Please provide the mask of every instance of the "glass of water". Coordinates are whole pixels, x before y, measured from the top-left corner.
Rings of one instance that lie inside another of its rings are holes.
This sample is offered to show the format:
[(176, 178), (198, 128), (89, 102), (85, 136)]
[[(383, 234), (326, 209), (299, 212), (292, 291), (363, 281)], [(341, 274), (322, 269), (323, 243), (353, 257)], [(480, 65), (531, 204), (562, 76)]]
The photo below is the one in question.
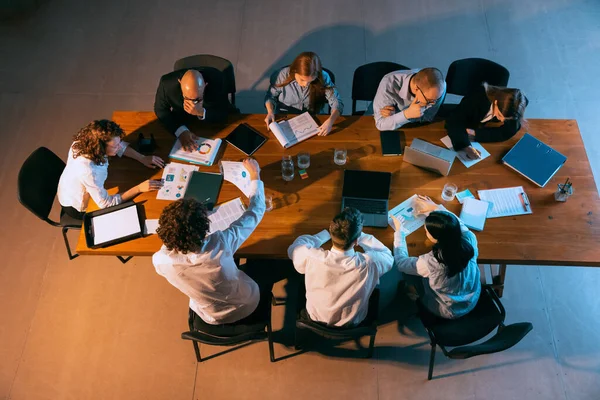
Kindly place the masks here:
[(310, 165), (310, 153), (306, 152), (299, 152), (297, 156), (297, 165), (299, 169), (307, 169)]
[(346, 163), (347, 155), (347, 150), (344, 148), (340, 147), (334, 149), (334, 163), (338, 165), (343, 165)]
[(446, 183), (444, 186), (441, 196), (441, 198), (445, 201), (451, 201), (455, 198), (457, 190), (457, 185), (456, 185), (452, 183)]
[(294, 166), (292, 158), (292, 156), (288, 155), (284, 155), (282, 159), (281, 167), (282, 169), (282, 177), (285, 181), (289, 181), (293, 180), (294, 176)]

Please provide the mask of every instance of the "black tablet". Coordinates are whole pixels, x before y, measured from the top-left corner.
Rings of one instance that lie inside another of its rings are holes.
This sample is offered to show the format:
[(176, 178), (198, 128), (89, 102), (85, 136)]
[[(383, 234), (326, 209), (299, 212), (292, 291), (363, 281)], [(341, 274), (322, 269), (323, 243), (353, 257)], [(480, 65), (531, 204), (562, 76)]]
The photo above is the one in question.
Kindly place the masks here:
[(249, 156), (258, 150), (268, 139), (262, 135), (256, 130), (247, 124), (245, 123), (241, 123), (224, 139), (229, 143), (244, 153)]
[(380, 131), (380, 137), (382, 149), (382, 156), (398, 156), (402, 154), (400, 135), (400, 131)]

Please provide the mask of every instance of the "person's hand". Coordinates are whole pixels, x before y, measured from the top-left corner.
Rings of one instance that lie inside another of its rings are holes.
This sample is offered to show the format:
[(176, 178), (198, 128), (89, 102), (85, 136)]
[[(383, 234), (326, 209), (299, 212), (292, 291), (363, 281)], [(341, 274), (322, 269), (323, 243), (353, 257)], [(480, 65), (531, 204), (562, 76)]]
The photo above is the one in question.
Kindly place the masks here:
[(250, 177), (251, 180), (260, 180), (260, 167), (258, 163), (255, 159), (251, 158), (246, 158), (243, 162), (243, 166), (248, 170)]
[(425, 111), (429, 108), (429, 106), (418, 103), (416, 98), (415, 98), (408, 108), (403, 111), (404, 112), (404, 116), (408, 119), (419, 119), (423, 116)]
[(319, 136), (326, 136), (331, 132), (333, 123), (332, 124), (331, 119), (327, 119), (318, 129), (317, 134)]
[(192, 133), (188, 130), (187, 130), (182, 133), (181, 134), (178, 139), (179, 139), (182, 145), (183, 149), (189, 152), (196, 150), (197, 146), (195, 140), (197, 140), (197, 137)]
[(138, 185), (139, 192), (142, 193), (160, 189), (163, 185), (163, 181), (161, 180), (146, 180)]
[(475, 130), (473, 129), (467, 128), (466, 130), (467, 134), (473, 137), (475, 136)]
[(402, 216), (401, 218), (397, 218), (397, 217), (393, 215), (389, 218), (391, 218), (395, 232), (401, 232), (402, 230), (402, 223), (404, 222)]
[(273, 122), (275, 121), (275, 117), (274, 113), (268, 113), (265, 119), (265, 122), (267, 126), (267, 129), (269, 129), (269, 125)]
[(414, 205), (415, 210), (417, 214), (428, 214), (433, 211), (437, 210), (438, 206), (435, 202), (433, 202), (430, 198), (426, 196), (418, 195)]
[(473, 160), (479, 159), (481, 157), (481, 153), (476, 149), (472, 146), (469, 146), (465, 148), (464, 151), (468, 159)]
[(184, 105), (184, 109), (188, 114), (193, 115), (198, 117), (202, 117), (204, 116), (204, 112), (203, 101), (199, 101), (198, 103), (194, 104), (194, 102), (190, 100), (184, 100), (183, 107)]
[(393, 106), (384, 106), (380, 111), (380, 113), (381, 117), (385, 117), (383, 118), (389, 117), (395, 114), (395, 107)]
[(160, 157), (152, 155), (147, 155), (142, 158), (141, 163), (147, 167), (150, 168), (155, 169), (156, 167), (163, 168), (164, 168), (165, 163), (164, 162)]

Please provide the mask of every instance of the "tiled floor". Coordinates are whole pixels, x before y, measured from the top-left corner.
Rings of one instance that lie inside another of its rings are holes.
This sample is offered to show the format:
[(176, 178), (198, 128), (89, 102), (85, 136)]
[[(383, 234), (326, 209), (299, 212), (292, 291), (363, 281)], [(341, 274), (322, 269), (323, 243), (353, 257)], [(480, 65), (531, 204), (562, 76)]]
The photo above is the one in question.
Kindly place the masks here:
[[(239, 105), (243, 112), (263, 112), (262, 100), (268, 77), (275, 68), (288, 64), (299, 51), (314, 50), (334, 73), (349, 113), (352, 71), (365, 62), (388, 60), (415, 67), (435, 65), (444, 71), (453, 59), (476, 56), (493, 59), (510, 68), (512, 85), (525, 89), (531, 101), (527, 114), (533, 118), (576, 118), (597, 180), (600, 184), (599, 127), (600, 3), (596, 1), (540, 0), (468, 0), (452, 1), (362, 0), (298, 1), (256, 0), (171, 1), (149, 0), (97, 1), (45, 0), (35, 14), (0, 25), (0, 173), (2, 221), (0, 252), (4, 255), (0, 275), (0, 399), (211, 399), (252, 398), (403, 399), (556, 399), (583, 400), (600, 398), (600, 303), (597, 297), (600, 269), (510, 266), (504, 300), (509, 322), (529, 320), (536, 326), (523, 342), (507, 352), (460, 361), (445, 360), (439, 352), (434, 382), (425, 381), (429, 351), (422, 327), (410, 320), (405, 327), (389, 321), (380, 330), (373, 360), (356, 359), (347, 349), (330, 354), (308, 353), (273, 364), (268, 362), (266, 343), (254, 344), (197, 366), (190, 344), (178, 338), (186, 326), (186, 298), (155, 274), (148, 258), (136, 258), (124, 266), (113, 257), (84, 257), (68, 262), (59, 233), (36, 219), (15, 201), (17, 167), (34, 148), (43, 145), (65, 156), (72, 135), (89, 120), (110, 116), (114, 109), (151, 110), (158, 77), (170, 69), (177, 58), (196, 53), (214, 53), (235, 63)], [(288, 330), (279, 333), (276, 355), (292, 354)], [(284, 309), (274, 309), (276, 330), (282, 329)]]

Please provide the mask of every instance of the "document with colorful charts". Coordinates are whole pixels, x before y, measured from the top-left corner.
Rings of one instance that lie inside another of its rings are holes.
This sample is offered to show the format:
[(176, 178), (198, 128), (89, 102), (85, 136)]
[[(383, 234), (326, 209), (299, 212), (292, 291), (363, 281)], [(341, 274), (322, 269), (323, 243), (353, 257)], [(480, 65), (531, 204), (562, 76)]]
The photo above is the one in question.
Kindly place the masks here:
[(198, 137), (196, 141), (196, 145), (193, 151), (187, 151), (183, 149), (180, 140), (176, 140), (174, 145), (169, 155), (170, 158), (207, 166), (211, 166), (214, 162), (219, 150), (222, 140), (220, 139), (210, 139)]
[(242, 191), (246, 197), (250, 197), (250, 187), (251, 181), (249, 173), (242, 163), (243, 162), (222, 161), (221, 160), (220, 165), (221, 172), (224, 180), (232, 183)]
[(309, 138), (317, 134), (319, 126), (307, 111), (291, 119), (278, 122), (273, 122), (268, 126), (277, 139), (284, 148), (288, 148)]
[(208, 213), (209, 222), (209, 235), (217, 231), (222, 231), (226, 229), (234, 222), (242, 216), (246, 209), (240, 198), (237, 198), (216, 206), (213, 210)]
[(415, 202), (418, 196), (415, 194), (392, 209), (388, 213), (388, 223), (394, 229), (394, 225), (390, 216), (394, 216), (402, 221), (402, 227), (405, 235), (409, 235), (424, 225), (426, 216), (423, 214), (418, 215), (415, 209)]
[(160, 200), (177, 200), (183, 197), (187, 188), (189, 178), (194, 171), (198, 171), (199, 167), (191, 165), (172, 162), (166, 165), (165, 166), (162, 177), (163, 183), (163, 187), (158, 191), (156, 199)]

